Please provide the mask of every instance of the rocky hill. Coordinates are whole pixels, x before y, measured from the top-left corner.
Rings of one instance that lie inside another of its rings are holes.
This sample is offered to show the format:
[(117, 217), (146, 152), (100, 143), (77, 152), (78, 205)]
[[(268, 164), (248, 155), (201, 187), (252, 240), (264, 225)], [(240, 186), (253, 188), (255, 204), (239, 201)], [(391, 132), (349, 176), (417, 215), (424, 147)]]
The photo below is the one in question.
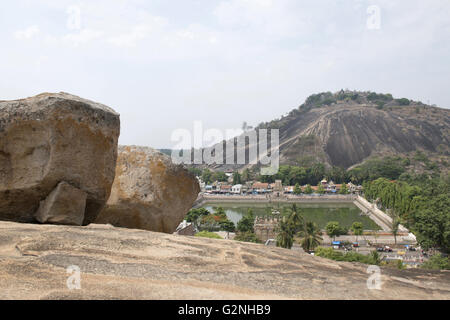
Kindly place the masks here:
[[(141, 230), (116, 228), (108, 225), (90, 225), (86, 227), (26, 224), (0, 221), (0, 299), (209, 299), (432, 299), (450, 299), (450, 279), (448, 271), (402, 270), (381, 268), (381, 290), (368, 290), (367, 280), (371, 274), (367, 272), (367, 265), (333, 261), (296, 251), (242, 242), (171, 235)], [(71, 277), (78, 268), (80, 277), (80, 289), (68, 289), (67, 282), (74, 288), (78, 283)]]
[(367, 92), (341, 91), (333, 94), (329, 92), (312, 95), (298, 108), (277, 120), (260, 124), (257, 129), (268, 128), (276, 128), (280, 130), (280, 163), (285, 164), (295, 164), (314, 161), (319, 161), (328, 165), (348, 168), (361, 163), (367, 159), (378, 156), (382, 157), (390, 155), (408, 155), (418, 150), (424, 151), (428, 156), (448, 159), (450, 152), (450, 110), (427, 105), (406, 99), (395, 99), (389, 94), (379, 94)]

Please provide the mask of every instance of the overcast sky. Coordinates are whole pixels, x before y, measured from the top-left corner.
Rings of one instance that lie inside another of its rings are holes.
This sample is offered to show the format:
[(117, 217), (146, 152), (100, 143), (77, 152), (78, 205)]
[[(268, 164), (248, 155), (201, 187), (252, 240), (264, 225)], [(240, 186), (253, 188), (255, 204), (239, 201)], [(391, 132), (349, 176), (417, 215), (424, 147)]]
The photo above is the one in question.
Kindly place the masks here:
[[(156, 147), (172, 147), (171, 134), (177, 128), (192, 129), (194, 120), (202, 120), (204, 129), (215, 128), (222, 130), (240, 127), (244, 120), (253, 125), (276, 118), (300, 105), (308, 95), (323, 91), (337, 91), (343, 88), (391, 93), (396, 97), (405, 97), (448, 108), (450, 103), (450, 0), (382, 0), (376, 1), (354, 0), (217, 0), (90, 0), (82, 1), (17, 0), (0, 2), (0, 100), (23, 98), (43, 92), (67, 92), (109, 105), (121, 114), (121, 144), (135, 144)], [(367, 8), (374, 5), (381, 10), (378, 29), (376, 12)]]

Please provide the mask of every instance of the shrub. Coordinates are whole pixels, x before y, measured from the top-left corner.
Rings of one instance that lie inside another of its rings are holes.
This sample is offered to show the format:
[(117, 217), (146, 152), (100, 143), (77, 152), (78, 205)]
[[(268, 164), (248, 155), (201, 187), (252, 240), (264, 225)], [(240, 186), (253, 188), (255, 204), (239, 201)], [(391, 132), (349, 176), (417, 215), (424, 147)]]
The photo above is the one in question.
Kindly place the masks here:
[(318, 247), (315, 251), (315, 255), (318, 256), (330, 259), (337, 261), (358, 262), (366, 264), (375, 265), (380, 265), (380, 261), (377, 251), (376, 254), (371, 253), (370, 255), (364, 255), (359, 253), (353, 252), (341, 253), (343, 252), (336, 251), (332, 248)]
[(195, 234), (196, 237), (202, 237), (214, 239), (224, 239), (221, 237), (217, 234), (213, 232), (203, 231), (202, 231)]
[(259, 239), (257, 238), (255, 233), (251, 232), (240, 232), (242, 233), (238, 233), (235, 237), (234, 240), (238, 241), (256, 243), (260, 243)]
[(449, 257), (445, 257), (440, 254), (436, 254), (429, 258), (430, 259), (424, 263), (423, 262), (422, 268), (426, 269), (445, 270), (450, 270), (450, 261)]
[(403, 106), (407, 106), (410, 105), (410, 100), (405, 98), (400, 98), (402, 99), (396, 99), (396, 101), (399, 105)]
[(250, 208), (247, 213), (237, 224), (237, 229), (238, 231), (243, 233), (248, 232), (253, 232), (254, 224), (254, 217), (253, 212)]

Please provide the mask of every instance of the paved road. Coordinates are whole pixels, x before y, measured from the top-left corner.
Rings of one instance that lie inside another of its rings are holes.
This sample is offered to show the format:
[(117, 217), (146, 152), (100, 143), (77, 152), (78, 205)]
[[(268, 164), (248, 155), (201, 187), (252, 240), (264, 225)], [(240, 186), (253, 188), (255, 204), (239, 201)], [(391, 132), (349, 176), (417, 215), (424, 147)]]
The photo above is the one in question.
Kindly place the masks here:
[[(370, 242), (374, 244), (374, 246), (380, 245), (392, 245), (396, 242), (392, 235), (366, 236), (358, 236), (358, 237), (351, 235), (345, 235), (343, 236), (336, 237), (336, 241), (343, 241), (356, 242), (358, 238), (359, 242), (364, 240)], [(402, 245), (408, 244), (409, 245), (415, 245), (415, 241), (405, 236), (397, 236), (397, 244)], [(330, 244), (333, 240), (329, 237), (327, 235), (323, 235), (323, 244)]]

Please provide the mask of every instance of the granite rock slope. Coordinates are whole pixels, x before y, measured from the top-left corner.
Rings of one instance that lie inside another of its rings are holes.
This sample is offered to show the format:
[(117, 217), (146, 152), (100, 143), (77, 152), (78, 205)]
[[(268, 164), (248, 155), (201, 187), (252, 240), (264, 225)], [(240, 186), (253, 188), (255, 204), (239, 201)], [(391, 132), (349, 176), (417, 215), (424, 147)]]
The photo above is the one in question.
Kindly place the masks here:
[[(381, 268), (381, 290), (368, 290), (367, 281), (372, 274), (367, 272), (368, 266), (356, 263), (338, 262), (310, 255), (297, 251), (242, 242), (181, 236), (92, 224), (85, 227), (71, 226), (26, 224), (10, 222), (0, 222), (0, 299), (229, 299), (450, 299), (450, 273), (446, 271), (404, 270)], [(80, 270), (79, 289), (70, 289), (67, 285), (75, 275), (74, 270)]]

